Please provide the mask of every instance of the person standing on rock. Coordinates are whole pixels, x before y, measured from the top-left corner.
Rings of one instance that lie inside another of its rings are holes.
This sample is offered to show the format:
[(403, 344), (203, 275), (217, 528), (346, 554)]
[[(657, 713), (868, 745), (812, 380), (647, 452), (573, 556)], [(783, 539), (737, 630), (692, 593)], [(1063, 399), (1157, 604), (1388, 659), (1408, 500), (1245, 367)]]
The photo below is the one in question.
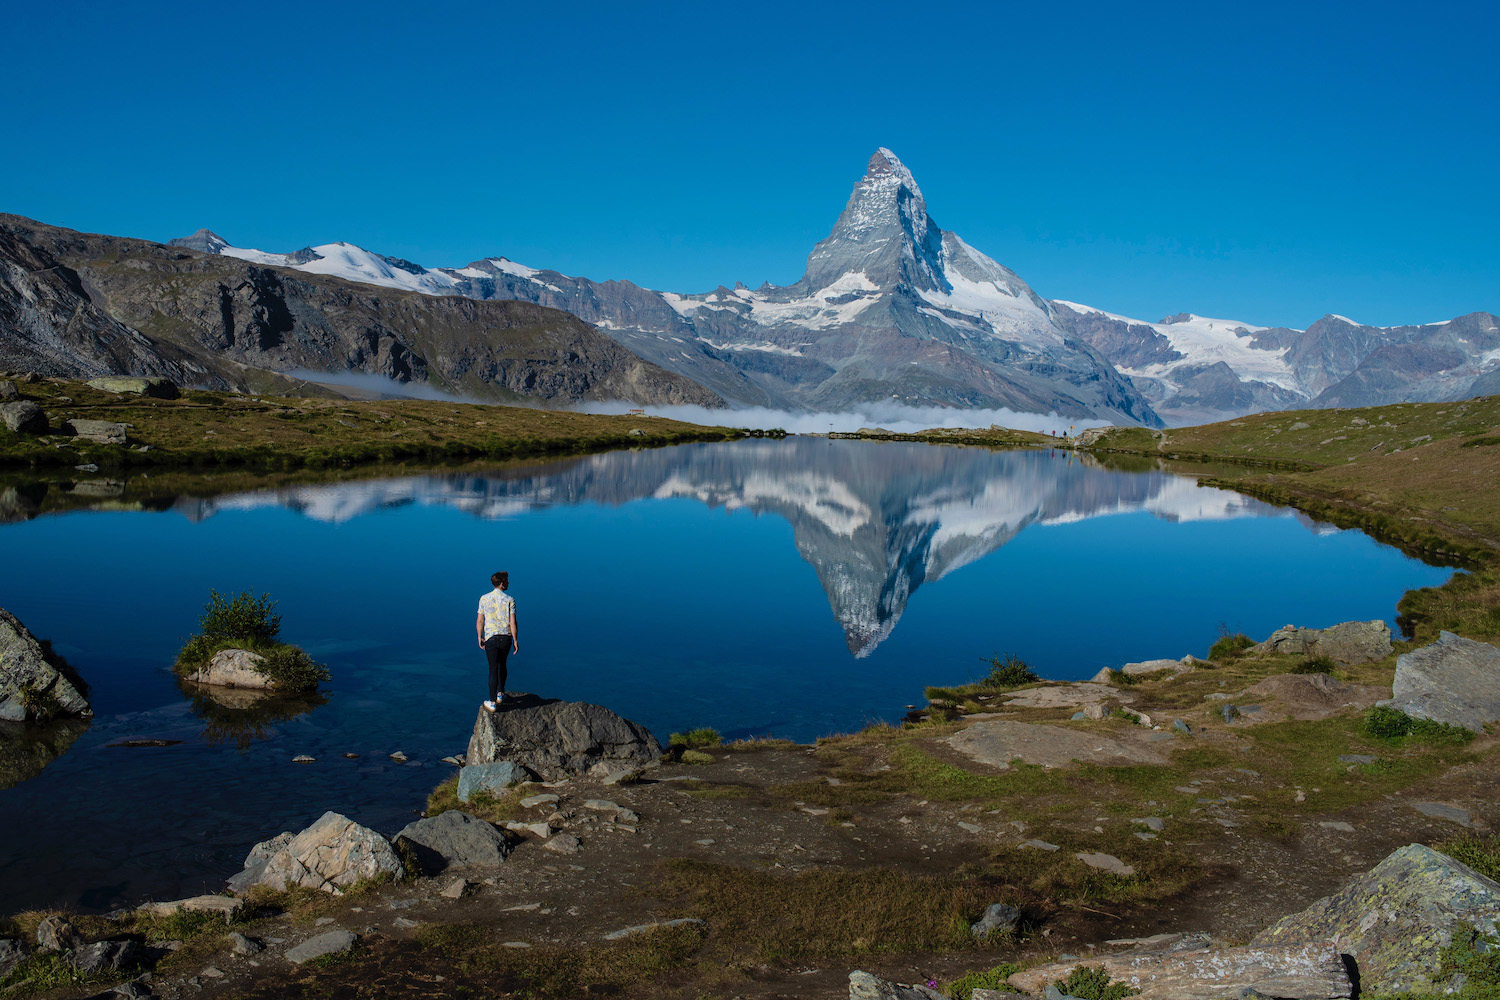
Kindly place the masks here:
[(515, 600), (508, 595), (508, 572), (500, 571), (491, 575), (492, 590), (479, 599), (476, 627), (479, 647), (485, 651), (489, 667), (489, 697), (482, 705), (487, 711), (494, 712), (503, 702), (507, 671), (508, 655), (518, 652)]

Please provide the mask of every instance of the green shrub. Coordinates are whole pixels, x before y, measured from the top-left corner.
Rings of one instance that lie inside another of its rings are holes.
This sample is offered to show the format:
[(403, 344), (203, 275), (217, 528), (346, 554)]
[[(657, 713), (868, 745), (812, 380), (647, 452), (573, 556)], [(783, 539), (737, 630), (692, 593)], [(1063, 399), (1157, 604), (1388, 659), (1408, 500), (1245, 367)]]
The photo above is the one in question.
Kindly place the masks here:
[(678, 746), (688, 749), (701, 749), (705, 747), (714, 747), (722, 745), (722, 738), (719, 732), (709, 727), (699, 727), (683, 733), (672, 733), (669, 738), (669, 746)]
[(1227, 629), (1221, 627), (1221, 633), (1219, 638), (1210, 648), (1207, 655), (1208, 660), (1219, 660), (1234, 659), (1245, 650), (1257, 644), (1243, 633), (1230, 634)]
[(304, 691), (313, 689), (321, 682), (329, 680), (332, 676), (325, 666), (316, 662), (301, 648), (287, 644), (278, 644), (260, 652), (264, 659), (260, 666), (261, 672), (270, 678), (275, 688), (280, 691)]
[(939, 987), (939, 993), (961, 1000), (969, 1000), (974, 989), (985, 989), (1006, 992), (1017, 992), (1008, 983), (1009, 976), (1021, 969), (1016, 963), (1006, 962), (987, 970), (981, 971), (972, 971)]
[(1475, 734), (1467, 729), (1430, 720), (1412, 717), (1398, 709), (1387, 706), (1374, 706), (1367, 712), (1364, 722), (1364, 730), (1370, 737), (1390, 742), (1411, 739), (1436, 747), (1466, 745), (1474, 739)]
[(1338, 666), (1332, 658), (1325, 655), (1318, 655), (1305, 658), (1297, 664), (1291, 668), (1290, 672), (1296, 674), (1329, 674)]
[(1124, 982), (1111, 982), (1108, 972), (1101, 966), (1085, 966), (1081, 965), (1074, 968), (1067, 978), (1054, 983), (1062, 994), (1081, 1000), (1123, 1000), (1140, 992)]
[(1110, 668), (1108, 674), (1110, 683), (1119, 686), (1131, 686), (1139, 683), (1139, 677), (1128, 673), (1122, 669)]
[(225, 639), (258, 640), (274, 643), (280, 631), (281, 617), (275, 613), (276, 602), (270, 600), (269, 595), (263, 594), (257, 597), (247, 592), (241, 593), (226, 601), (216, 590), (210, 590), (210, 600), (204, 606), (204, 611), (199, 620), (202, 637), (210, 640)]
[(1500, 880), (1500, 836), (1492, 835), (1485, 837), (1467, 834), (1467, 836), (1436, 845), (1437, 849), (1479, 873), (1493, 880)]
[(1041, 679), (1030, 667), (1028, 663), (1011, 652), (1002, 658), (998, 655), (983, 659), (991, 665), (991, 671), (982, 683), (984, 687), (999, 688), (1012, 688), (1036, 682)]

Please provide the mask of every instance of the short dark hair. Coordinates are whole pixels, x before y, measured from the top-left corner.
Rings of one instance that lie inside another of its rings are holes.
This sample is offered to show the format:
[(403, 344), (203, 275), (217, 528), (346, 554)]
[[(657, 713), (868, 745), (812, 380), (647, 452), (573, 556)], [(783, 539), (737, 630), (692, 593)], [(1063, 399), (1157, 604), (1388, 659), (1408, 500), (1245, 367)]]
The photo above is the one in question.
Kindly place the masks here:
[(492, 585), (502, 590), (508, 590), (508, 572), (500, 571), (492, 574), (490, 578)]

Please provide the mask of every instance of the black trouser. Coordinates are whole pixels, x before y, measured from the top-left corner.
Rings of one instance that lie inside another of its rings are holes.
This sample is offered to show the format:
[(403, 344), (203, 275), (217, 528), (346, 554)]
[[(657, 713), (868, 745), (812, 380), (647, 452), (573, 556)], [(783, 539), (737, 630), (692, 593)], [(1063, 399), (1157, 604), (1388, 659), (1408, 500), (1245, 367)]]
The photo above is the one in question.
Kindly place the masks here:
[(485, 640), (484, 647), (489, 666), (489, 701), (494, 702), (498, 693), (504, 692), (507, 675), (507, 659), (512, 647), (512, 637), (507, 634), (496, 634)]

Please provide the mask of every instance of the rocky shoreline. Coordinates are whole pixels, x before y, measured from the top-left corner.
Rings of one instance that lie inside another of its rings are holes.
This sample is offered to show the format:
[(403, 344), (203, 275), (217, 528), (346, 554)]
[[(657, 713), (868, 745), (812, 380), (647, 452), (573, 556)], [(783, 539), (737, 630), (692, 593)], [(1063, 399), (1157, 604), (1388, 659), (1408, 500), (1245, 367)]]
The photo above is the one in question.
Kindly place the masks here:
[[(801, 746), (775, 741), (664, 750), (648, 732), (602, 707), (522, 695), (500, 714), (481, 711), (458, 772), (437, 788), (426, 814), (389, 838), (332, 810), (308, 827), (255, 844), (225, 894), (154, 903), (103, 918), (32, 914), (0, 943), (0, 974), (10, 996), (304, 997), (359, 983), (393, 962), (407, 970), (396, 995), (447, 996), (434, 982), (555, 996), (592, 995), (595, 986), (639, 996), (974, 998), (1053, 991), (1083, 964), (1149, 997), (1286, 996), (1339, 998), (1398, 992), (1463, 992), (1448, 950), (1466, 934), (1494, 935), (1500, 915), (1500, 885), (1426, 843), (1488, 831), (1498, 785), (1490, 726), (1500, 715), (1500, 651), (1448, 633), (1422, 648), (1393, 642), (1383, 623), (1350, 623), (1323, 630), (1288, 628), (1230, 654), (1130, 664), (1090, 681), (937, 690), (910, 722)], [(1448, 734), (1457, 750), (1359, 735), (1379, 708)], [(1293, 756), (1332, 755), (1313, 769), (1322, 784), (1287, 782), (1311, 764), (1274, 757), (1290, 736)], [(665, 976), (620, 970), (647, 953), (666, 963)], [(78, 986), (26, 976), (26, 970), (65, 968)], [(993, 987), (961, 984), (991, 968)], [(828, 921), (849, 923), (848, 938), (828, 931)], [(1306, 864), (1331, 849), (1340, 863)], [(1296, 814), (1297, 832), (1276, 826)]]

